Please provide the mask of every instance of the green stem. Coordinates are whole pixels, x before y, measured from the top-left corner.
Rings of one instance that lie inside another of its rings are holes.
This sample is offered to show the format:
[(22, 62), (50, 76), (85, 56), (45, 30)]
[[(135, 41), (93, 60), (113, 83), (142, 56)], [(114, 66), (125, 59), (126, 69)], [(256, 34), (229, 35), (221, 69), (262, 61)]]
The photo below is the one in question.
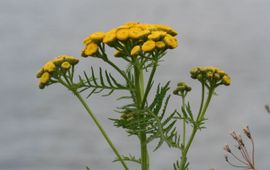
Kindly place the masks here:
[[(197, 120), (193, 127), (192, 132), (187, 144), (183, 149), (182, 151), (182, 155), (180, 165), (180, 170), (184, 170), (186, 164), (187, 158), (187, 154), (192, 143), (197, 131), (200, 127), (199, 123), (202, 121), (203, 121), (205, 114), (211, 100), (212, 96), (214, 92), (214, 89), (210, 89), (209, 92), (205, 105), (201, 104), (200, 112), (199, 112)], [(202, 103), (204, 100), (202, 96), (202, 98)], [(203, 97), (204, 95), (204, 91), (203, 92)], [(204, 88), (202, 89), (204, 90)]]
[[(182, 147), (185, 148), (186, 136), (186, 126), (185, 117), (183, 120), (183, 136)], [(185, 97), (186, 96), (182, 95), (182, 107), (185, 107)]]
[[(144, 83), (143, 72), (140, 65), (137, 60), (135, 60), (134, 71), (135, 79), (136, 97), (137, 108), (140, 109), (142, 109), (142, 99), (145, 94), (144, 93)], [(141, 170), (149, 170), (149, 159), (147, 145), (147, 139), (146, 134), (143, 130), (139, 135), (141, 152)], [(142, 116), (144, 116), (143, 114)]]
[(199, 120), (203, 120), (207, 109), (211, 100), (212, 97), (214, 93), (214, 89), (210, 89), (209, 92), (207, 99), (202, 112), (201, 117), (200, 115)]
[(128, 170), (128, 168), (121, 156), (116, 148), (113, 144), (111, 140), (101, 125), (98, 120), (95, 116), (94, 114), (90, 109), (87, 104), (78, 92), (74, 91), (73, 92), (74, 94), (79, 100), (87, 111), (90, 116), (93, 120), (96, 125), (102, 134), (104, 138), (105, 138), (107, 142), (110, 146), (117, 157), (121, 163), (125, 170)]
[(152, 83), (154, 76), (155, 73), (158, 65), (157, 66), (157, 62), (156, 64), (155, 62), (150, 75), (149, 78), (146, 88), (145, 92), (141, 106), (141, 108), (143, 108), (147, 100), (148, 95), (150, 91)]
[(201, 102), (199, 111), (197, 117), (197, 122), (202, 112), (203, 107), (204, 105), (205, 91), (205, 85), (203, 81), (201, 84), (202, 85), (202, 89)]

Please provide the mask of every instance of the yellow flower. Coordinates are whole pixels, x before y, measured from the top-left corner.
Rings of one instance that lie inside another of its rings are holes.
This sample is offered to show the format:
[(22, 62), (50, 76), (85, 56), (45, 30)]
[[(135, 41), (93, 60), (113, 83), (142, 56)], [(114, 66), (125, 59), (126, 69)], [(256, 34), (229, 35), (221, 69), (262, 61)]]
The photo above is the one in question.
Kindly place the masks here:
[(56, 65), (60, 65), (65, 59), (65, 56), (63, 55), (59, 55), (61, 56), (58, 56), (51, 61)]
[(134, 56), (139, 55), (137, 54), (141, 51), (141, 47), (138, 45), (134, 47), (133, 47), (130, 54), (132, 55), (130, 56)]
[(217, 72), (220, 76), (224, 76), (226, 74), (224, 70), (218, 69)]
[(116, 28), (118, 29), (129, 29), (131, 27), (128, 25), (121, 25)]
[(129, 29), (126, 29), (122, 28), (118, 30), (117, 29), (116, 35), (117, 39), (123, 41), (127, 40), (129, 36)]
[(150, 30), (148, 31), (153, 31), (157, 30), (157, 27), (152, 24), (138, 24), (145, 29)]
[(84, 39), (83, 42), (85, 44), (87, 44), (91, 42), (92, 41), (90, 35)]
[(138, 38), (142, 37), (143, 34), (141, 33), (143, 32), (142, 28), (138, 27), (131, 27), (129, 30), (129, 37), (134, 39), (138, 39)]
[(48, 72), (44, 72), (40, 78), (40, 84), (47, 84), (49, 82), (50, 78), (50, 74)]
[(155, 44), (155, 41), (151, 40), (149, 40), (145, 42), (142, 46), (142, 50), (145, 52), (149, 52), (153, 50), (154, 50), (156, 42)]
[(208, 66), (207, 68), (206, 66), (206, 70), (212, 72), (213, 73), (217, 71), (218, 69), (216, 67), (212, 66)]
[(44, 72), (44, 69), (42, 68), (37, 72), (36, 77), (39, 78), (40, 78)]
[(168, 26), (160, 24), (154, 24), (157, 28), (159, 30), (164, 31), (172, 35), (172, 36), (176, 36), (177, 34), (177, 32), (172, 28)]
[(231, 84), (231, 80), (229, 76), (228, 75), (224, 75), (222, 79), (223, 84), (227, 86), (229, 86)]
[(93, 33), (89, 36), (91, 40), (99, 42), (100, 41), (102, 41), (105, 35), (105, 33), (103, 32), (97, 32)]
[(43, 67), (44, 71), (51, 72), (53, 72), (56, 68), (55, 64), (51, 61), (47, 62)]
[(95, 55), (98, 50), (98, 45), (94, 43), (89, 43), (91, 44), (88, 44), (83, 52), (83, 55), (86, 56), (91, 56)]
[(79, 61), (80, 60), (76, 58), (73, 56), (69, 56), (67, 55), (63, 57), (66, 59), (64, 60), (68, 62), (72, 65), (74, 65), (78, 63)]
[(172, 49), (177, 47), (178, 45), (177, 39), (174, 37), (170, 35), (166, 35), (164, 38), (164, 42), (166, 43), (168, 47), (172, 48)]
[(160, 49), (164, 48), (166, 45), (163, 41), (159, 41), (157, 42), (156, 43), (156, 47)]
[(163, 31), (153, 31), (149, 36), (148, 34), (148, 39), (154, 40), (158, 40), (162, 37), (164, 37), (167, 33)]
[(115, 39), (116, 37), (115, 31), (109, 31), (111, 32), (107, 32), (104, 37), (103, 39), (103, 43), (108, 44), (112, 43)]
[(61, 68), (65, 69), (63, 70), (68, 70), (71, 66), (72, 65), (68, 62), (66, 61), (61, 64)]
[(138, 22), (128, 22), (124, 23), (124, 25), (132, 27), (130, 26), (133, 26), (139, 24)]

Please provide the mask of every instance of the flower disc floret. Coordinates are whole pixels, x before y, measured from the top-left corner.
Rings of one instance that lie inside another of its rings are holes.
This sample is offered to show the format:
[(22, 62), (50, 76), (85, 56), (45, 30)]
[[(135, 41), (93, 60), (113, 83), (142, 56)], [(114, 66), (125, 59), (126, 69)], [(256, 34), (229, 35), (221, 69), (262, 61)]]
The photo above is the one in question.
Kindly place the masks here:
[(64, 57), (64, 61), (66, 61), (70, 63), (72, 65), (74, 65), (78, 63), (79, 61), (79, 59), (78, 59), (73, 56), (71, 56), (65, 55)]
[(92, 41), (98, 42), (102, 41), (105, 35), (105, 33), (103, 32), (96, 32), (94, 33), (93, 33), (89, 36)]
[(93, 56), (97, 53), (98, 49), (98, 45), (95, 43), (91, 43), (87, 45), (84, 50), (82, 54), (82, 56), (86, 56), (85, 57), (89, 56)]
[(69, 62), (66, 61), (61, 64), (61, 69), (62, 67), (65, 71), (66, 70), (70, 69), (71, 65)]
[(50, 74), (48, 72), (44, 72), (40, 78), (40, 83), (45, 84), (47, 84), (49, 82), (50, 78)]
[(40, 78), (44, 72), (44, 69), (42, 68), (37, 72), (36, 77), (39, 78)]
[(231, 80), (229, 76), (228, 75), (224, 75), (222, 79), (222, 83), (227, 86), (229, 86), (231, 84)]
[(129, 37), (129, 29), (122, 28), (118, 30), (117, 29), (116, 35), (117, 39), (123, 41), (127, 40)]
[(133, 39), (137, 39), (140, 38), (145, 35), (144, 32), (144, 30), (142, 28), (138, 27), (131, 27), (129, 30), (129, 37)]
[(154, 50), (155, 48), (155, 43), (156, 45), (155, 41), (151, 40), (149, 40), (145, 42), (142, 46), (142, 51), (146, 52), (150, 52)]
[(160, 49), (161, 49), (166, 47), (166, 45), (163, 41), (160, 41), (156, 42), (156, 47)]
[(44, 71), (51, 72), (53, 72), (56, 68), (55, 64), (51, 61), (47, 62), (43, 67)]
[(115, 38), (116, 40), (116, 35), (115, 31), (109, 31), (111, 32), (107, 32), (105, 35), (103, 39), (103, 43), (110, 45), (113, 41), (114, 43)]
[(161, 24), (155, 24), (155, 27), (159, 30), (164, 31), (168, 33), (173, 36), (176, 36), (178, 33), (172, 28), (168, 26)]
[(176, 38), (170, 35), (166, 35), (164, 38), (164, 42), (168, 45), (167, 46), (173, 49), (177, 47), (178, 46), (178, 42)]

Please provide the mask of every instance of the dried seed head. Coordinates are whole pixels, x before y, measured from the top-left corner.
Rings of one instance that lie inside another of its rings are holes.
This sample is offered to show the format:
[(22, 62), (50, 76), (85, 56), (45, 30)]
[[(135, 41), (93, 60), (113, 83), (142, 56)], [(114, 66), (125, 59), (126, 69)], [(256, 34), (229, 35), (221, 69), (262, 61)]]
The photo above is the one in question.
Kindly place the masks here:
[(250, 139), (252, 138), (250, 131), (248, 126), (245, 126), (247, 127), (243, 129), (244, 132), (246, 136)]
[(230, 135), (234, 138), (232, 139), (237, 140), (238, 139), (237, 135), (235, 131), (231, 132)]
[(227, 143), (224, 147), (224, 149), (226, 152), (231, 153), (231, 150), (228, 144)]
[(241, 136), (239, 135), (238, 134), (237, 141), (239, 144), (239, 145), (244, 146), (245, 146)]
[(229, 162), (228, 157), (229, 156), (225, 154), (224, 157), (226, 162)]

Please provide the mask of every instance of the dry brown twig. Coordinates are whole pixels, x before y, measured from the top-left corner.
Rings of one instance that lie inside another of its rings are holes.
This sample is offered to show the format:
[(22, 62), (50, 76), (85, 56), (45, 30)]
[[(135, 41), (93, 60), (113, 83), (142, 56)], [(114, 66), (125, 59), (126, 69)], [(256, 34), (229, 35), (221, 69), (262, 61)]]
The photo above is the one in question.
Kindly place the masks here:
[[(238, 168), (242, 168), (250, 170), (256, 170), (254, 159), (254, 142), (253, 138), (251, 134), (248, 126), (245, 126), (247, 127), (243, 129), (243, 131), (245, 135), (250, 142), (252, 146), (251, 152), (250, 153), (240, 134), (238, 134), (234, 131), (230, 134), (236, 143), (236, 145), (235, 146), (240, 153), (239, 156), (235, 154), (229, 146), (229, 145), (226, 144), (224, 147), (225, 155), (225, 159), (227, 163), (234, 167)], [(232, 160), (228, 158), (230, 157), (233, 158), (236, 163), (231, 161)]]

